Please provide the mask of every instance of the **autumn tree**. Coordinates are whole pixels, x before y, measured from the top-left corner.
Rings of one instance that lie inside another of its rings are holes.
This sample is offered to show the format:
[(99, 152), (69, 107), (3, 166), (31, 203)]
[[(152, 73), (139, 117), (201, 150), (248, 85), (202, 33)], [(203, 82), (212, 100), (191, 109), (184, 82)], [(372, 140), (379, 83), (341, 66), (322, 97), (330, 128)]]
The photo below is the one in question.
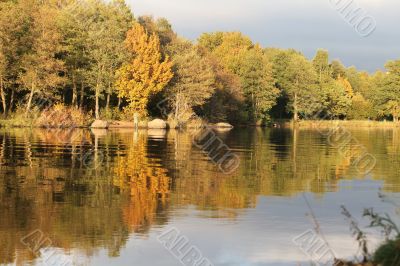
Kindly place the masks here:
[(343, 65), (339, 60), (334, 60), (330, 63), (331, 77), (335, 79), (339, 77), (339, 76), (344, 77), (346, 76), (346, 69)]
[(29, 91), (25, 115), (27, 116), (30, 110), (34, 94), (41, 94), (47, 96), (52, 94), (54, 89), (62, 83), (64, 79), (59, 75), (64, 69), (64, 63), (56, 57), (63, 50), (60, 42), (61, 36), (56, 24), (56, 19), (58, 15), (58, 11), (52, 7), (47, 5), (41, 5), (36, 8), (32, 15), (32, 25), (30, 31), (30, 48), (23, 57), (21, 67), (23, 71), (20, 76), (20, 82)]
[(147, 107), (150, 97), (161, 90), (166, 86), (173, 76), (172, 69), (172, 63), (167, 56), (163, 61), (160, 49), (160, 44), (159, 39), (156, 34), (149, 35), (144, 28), (139, 23), (135, 23), (132, 28), (128, 31), (125, 42), (126, 48), (131, 55), (130, 63), (125, 63), (117, 72), (116, 86), (120, 97), (125, 97), (129, 103), (128, 107), (131, 111), (143, 114), (147, 114)]
[(29, 38), (32, 21), (31, 16), (32, 12), (35, 7), (32, 1), (24, 1), (10, 1), (0, 2), (0, 58), (1, 100), (4, 112), (13, 108), (15, 95), (20, 86), (17, 82), (21, 74), (21, 69), (22, 59), (31, 46), (31, 42)]

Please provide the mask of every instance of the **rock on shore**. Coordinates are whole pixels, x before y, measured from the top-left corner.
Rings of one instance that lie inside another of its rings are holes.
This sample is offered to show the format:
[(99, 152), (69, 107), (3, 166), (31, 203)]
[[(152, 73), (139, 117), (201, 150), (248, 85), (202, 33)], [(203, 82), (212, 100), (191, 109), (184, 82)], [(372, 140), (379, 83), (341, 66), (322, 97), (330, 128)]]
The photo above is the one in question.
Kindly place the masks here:
[(167, 124), (164, 120), (160, 119), (155, 119), (153, 120), (149, 122), (148, 121), (147, 128), (152, 129), (165, 129), (167, 128)]
[(213, 127), (218, 128), (233, 128), (233, 126), (231, 124), (223, 122), (219, 122), (221, 123), (217, 123), (213, 125)]
[(103, 129), (107, 129), (108, 127), (108, 123), (107, 121), (99, 120), (95, 120), (91, 125), (90, 127), (92, 128)]

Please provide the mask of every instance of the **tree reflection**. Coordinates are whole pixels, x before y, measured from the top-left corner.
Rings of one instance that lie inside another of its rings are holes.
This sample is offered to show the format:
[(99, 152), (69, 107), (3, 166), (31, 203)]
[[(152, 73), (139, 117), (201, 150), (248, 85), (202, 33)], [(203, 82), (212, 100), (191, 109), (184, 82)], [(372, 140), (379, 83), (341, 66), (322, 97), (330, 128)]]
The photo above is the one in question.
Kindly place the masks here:
[[(235, 219), (247, 209), (256, 207), (258, 196), (293, 196), (304, 191), (309, 191), (321, 195), (328, 191), (337, 190), (340, 180), (366, 178), (354, 169), (349, 153), (340, 153), (338, 149), (329, 145), (326, 138), (317, 131), (299, 129), (295, 131), (280, 129), (235, 130), (218, 134), (222, 141), (234, 151), (241, 159), (240, 167), (230, 175), (222, 174), (205, 153), (192, 143), (193, 134), (189, 131), (154, 132), (122, 130), (115, 132), (106, 132), (83, 130), (65, 131), (13, 129), (0, 129), (0, 263), (22, 263), (34, 260), (36, 255), (21, 243), (20, 239), (38, 228), (52, 240), (52, 245), (67, 252), (77, 249), (91, 257), (98, 249), (107, 249), (110, 256), (118, 256), (131, 234), (147, 235), (153, 226), (166, 224), (171, 214), (178, 209), (194, 205), (199, 215), (209, 218), (222, 218)], [(400, 130), (386, 129), (382, 130), (355, 130), (350, 133), (379, 161), (369, 177), (384, 181), (386, 191), (397, 192), (399, 187), (400, 149)]]

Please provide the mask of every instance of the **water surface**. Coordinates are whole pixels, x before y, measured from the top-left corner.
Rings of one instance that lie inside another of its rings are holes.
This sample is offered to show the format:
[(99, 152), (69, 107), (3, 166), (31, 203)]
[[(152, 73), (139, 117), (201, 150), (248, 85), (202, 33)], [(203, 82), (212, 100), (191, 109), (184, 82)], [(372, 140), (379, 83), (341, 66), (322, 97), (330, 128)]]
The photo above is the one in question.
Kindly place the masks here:
[[(354, 166), (354, 160), (327, 139), (327, 135), (315, 130), (265, 129), (237, 129), (216, 134), (240, 160), (240, 165), (233, 173), (224, 174), (202, 149), (193, 144), (191, 132), (121, 130), (117, 131), (0, 129), (0, 264), (67, 265), (180, 265), (179, 257), (173, 256), (158, 239), (160, 235), (174, 228), (187, 238), (189, 247), (195, 247), (214, 265), (310, 265), (310, 258), (293, 242), (293, 238), (315, 227), (306, 199), (310, 205), (332, 250), (340, 257), (353, 257), (359, 250), (349, 231), (349, 223), (341, 213), (340, 205), (345, 205), (363, 227), (368, 223), (361, 216), (364, 207), (373, 207), (380, 212), (387, 212), (397, 219), (397, 200), (400, 196), (400, 131), (391, 129), (381, 130), (377, 129), (353, 130), (350, 135), (376, 158), (376, 165), (368, 175), (361, 174)], [(374, 230), (368, 229), (372, 249), (382, 237)], [(390, 202), (384, 202), (377, 196), (380, 191), (385, 194)]]

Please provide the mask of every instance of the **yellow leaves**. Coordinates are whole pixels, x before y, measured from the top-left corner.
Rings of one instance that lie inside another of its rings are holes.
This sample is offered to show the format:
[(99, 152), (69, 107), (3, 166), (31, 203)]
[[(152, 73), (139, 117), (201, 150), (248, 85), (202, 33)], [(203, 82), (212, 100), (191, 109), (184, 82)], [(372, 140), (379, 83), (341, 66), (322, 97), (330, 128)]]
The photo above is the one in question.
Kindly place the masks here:
[(173, 76), (172, 69), (172, 63), (167, 56), (163, 61), (160, 49), (160, 42), (158, 36), (154, 34), (149, 35), (143, 27), (139, 23), (135, 23), (130, 31), (129, 29), (125, 42), (126, 47), (132, 55), (132, 60), (128, 63), (123, 65), (116, 73), (117, 77), (116, 85), (120, 97), (125, 97), (129, 102), (129, 108), (142, 114), (146, 114), (147, 105), (150, 97), (161, 90), (166, 86)]
[(353, 89), (350, 83), (347, 78), (344, 78), (340, 76), (338, 76), (337, 80), (342, 87), (343, 85), (343, 89), (344, 88), (346, 92), (346, 96), (349, 96), (347, 97), (352, 98), (354, 94)]
[(170, 179), (168, 176), (168, 171), (161, 166), (158, 161), (147, 154), (147, 135), (138, 134), (137, 139), (128, 138), (126, 142), (126, 155), (118, 157), (113, 180), (113, 185), (124, 191), (129, 193), (132, 203), (124, 208), (124, 215), (125, 221), (129, 226), (138, 227), (146, 223), (152, 223), (155, 211), (159, 206), (161, 199), (161, 204), (164, 204), (170, 191)]

